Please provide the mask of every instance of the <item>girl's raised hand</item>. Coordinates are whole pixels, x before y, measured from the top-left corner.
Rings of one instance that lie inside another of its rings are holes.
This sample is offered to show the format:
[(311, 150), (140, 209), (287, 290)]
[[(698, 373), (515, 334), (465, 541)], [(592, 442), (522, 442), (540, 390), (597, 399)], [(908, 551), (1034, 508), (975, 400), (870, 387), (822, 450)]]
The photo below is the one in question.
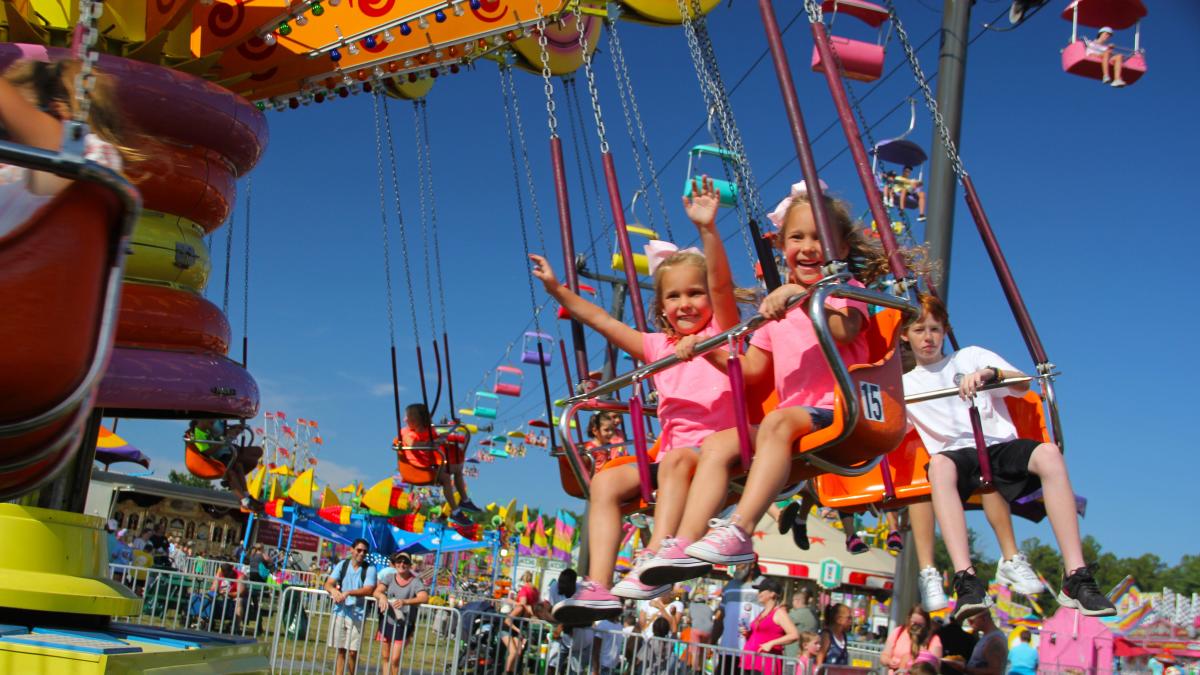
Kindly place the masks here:
[(767, 295), (761, 303), (759, 309), (759, 313), (769, 320), (780, 320), (786, 315), (787, 309), (787, 300), (792, 296), (804, 290), (795, 285), (789, 284), (784, 284)]
[(528, 257), (534, 264), (532, 272), (533, 276), (542, 282), (547, 291), (552, 291), (558, 287), (559, 283), (552, 268), (546, 258), (540, 255), (530, 253)]
[(715, 216), (720, 204), (720, 192), (714, 187), (712, 179), (706, 175), (698, 182), (694, 177), (691, 186), (691, 193), (682, 197), (684, 209), (690, 220), (701, 230), (715, 229)]
[(700, 342), (700, 338), (696, 335), (686, 335), (679, 338), (675, 347), (675, 353), (676, 357), (684, 361), (690, 361), (695, 355), (695, 347)]

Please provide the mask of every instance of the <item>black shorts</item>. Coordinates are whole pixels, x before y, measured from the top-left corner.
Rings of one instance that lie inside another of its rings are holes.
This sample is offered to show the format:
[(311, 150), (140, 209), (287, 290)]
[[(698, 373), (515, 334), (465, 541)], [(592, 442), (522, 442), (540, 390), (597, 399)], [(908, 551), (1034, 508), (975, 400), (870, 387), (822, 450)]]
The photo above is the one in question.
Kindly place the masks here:
[[(994, 488), (1010, 503), (1041, 488), (1040, 478), (1028, 470), (1031, 454), (1042, 442), (1028, 439), (1017, 439), (988, 446), (988, 453)], [(982, 483), (981, 469), (976, 448), (971, 446), (945, 451), (943, 455), (954, 462), (957, 470), (957, 488), (961, 499), (966, 502)]]
[(383, 616), (383, 620), (379, 624), (378, 634), (381, 639), (390, 640), (398, 640), (406, 643), (414, 631), (415, 627), (414, 622), (397, 620), (394, 614), (393, 610), (389, 609)]

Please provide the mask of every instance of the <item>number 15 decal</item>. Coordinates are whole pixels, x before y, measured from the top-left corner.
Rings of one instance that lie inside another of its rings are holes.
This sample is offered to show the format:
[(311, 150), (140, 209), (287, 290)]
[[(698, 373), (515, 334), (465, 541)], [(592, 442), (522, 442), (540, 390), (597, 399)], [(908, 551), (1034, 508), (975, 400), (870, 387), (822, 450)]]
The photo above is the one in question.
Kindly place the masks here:
[(878, 422), (884, 422), (884, 411), (881, 388), (878, 384), (863, 381), (859, 383), (863, 413), (863, 417), (867, 420)]

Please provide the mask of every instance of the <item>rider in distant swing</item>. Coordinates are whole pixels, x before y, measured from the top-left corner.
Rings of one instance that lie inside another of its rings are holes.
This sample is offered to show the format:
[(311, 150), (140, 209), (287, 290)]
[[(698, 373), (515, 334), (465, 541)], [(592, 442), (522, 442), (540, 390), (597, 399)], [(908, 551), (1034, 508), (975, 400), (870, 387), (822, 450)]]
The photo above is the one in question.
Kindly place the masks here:
[(239, 497), (243, 510), (262, 514), (264, 506), (262, 502), (249, 495), (246, 474), (257, 466), (263, 455), (262, 447), (255, 446), (239, 446), (235, 442), (242, 433), (248, 431), (246, 424), (227, 425), (225, 420), (216, 419), (191, 420), (184, 435), (185, 445), (185, 462), (188, 469), (193, 475), (208, 480), (219, 480)]

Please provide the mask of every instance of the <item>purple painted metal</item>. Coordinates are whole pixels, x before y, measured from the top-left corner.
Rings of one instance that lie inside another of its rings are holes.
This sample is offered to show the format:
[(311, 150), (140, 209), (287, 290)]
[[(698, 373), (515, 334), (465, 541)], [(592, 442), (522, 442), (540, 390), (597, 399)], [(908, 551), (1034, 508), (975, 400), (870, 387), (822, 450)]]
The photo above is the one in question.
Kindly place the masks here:
[(1050, 362), (1020, 292), (976, 191), (970, 176), (964, 173), (960, 178), (964, 189), (964, 197), (998, 277), (1014, 317), (1018, 324), (1030, 354), (1036, 364), (1040, 365)]
[(884, 490), (883, 504), (895, 499), (896, 494), (894, 484), (890, 471), (890, 463), (886, 454), (880, 462), (880, 467)]
[(630, 242), (614, 163), (610, 152), (602, 152), (601, 156), (609, 200), (615, 223), (618, 243), (624, 263), (624, 269), (629, 297), (633, 309), (635, 325), (643, 333), (648, 332), (646, 317), (637, 276), (637, 270)]
[(113, 352), (99, 387), (96, 408), (105, 408), (106, 414), (124, 418), (155, 418), (178, 419), (223, 417), (249, 419), (257, 415), (259, 402), (258, 387), (252, 376), (235, 361), (212, 354), (116, 347)]
[(823, 71), (835, 105), (867, 202), (889, 260), (891, 271), (898, 280), (907, 276), (907, 267), (890, 226), (891, 220), (884, 205), (857, 123), (850, 105), (843, 80), (837, 69), (837, 64), (825, 25), (820, 22), (811, 22), (811, 27), (816, 47), (821, 55)]
[(977, 454), (977, 458), (981, 469), (982, 487), (987, 490), (992, 488), (992, 472), (986, 442), (983, 434), (980, 413), (972, 398), (970, 403), (969, 412)]
[(740, 459), (743, 470), (748, 471), (751, 463), (753, 454), (745, 391), (744, 375), (739, 358), (737, 346), (731, 339), (729, 354), (727, 361), (727, 371), (733, 396), (733, 403), (735, 418), (735, 426), (738, 438)]
[(653, 486), (650, 467), (645, 430), (643, 423), (643, 408), (641, 399), (640, 388), (630, 397), (629, 404), (633, 441), (639, 478), (639, 487), (642, 500), (648, 504), (653, 502)]
[(841, 247), (841, 237), (830, 221), (823, 197), (816, 166), (783, 43), (781, 34), (771, 0), (758, 0), (759, 7), (771, 55), (802, 173), (810, 196), (814, 220), (821, 241), (826, 263), (835, 259)]
[[(561, 139), (556, 134), (550, 138), (551, 156), (558, 214), (564, 259), (564, 274), (569, 288), (578, 295), (579, 283), (575, 263), (575, 250), (567, 184), (565, 173)], [(576, 319), (571, 320), (573, 348), (581, 383), (585, 380), (589, 371), (587, 359), (586, 342), (581, 324)], [(569, 387), (567, 391), (572, 391), (574, 387)]]

